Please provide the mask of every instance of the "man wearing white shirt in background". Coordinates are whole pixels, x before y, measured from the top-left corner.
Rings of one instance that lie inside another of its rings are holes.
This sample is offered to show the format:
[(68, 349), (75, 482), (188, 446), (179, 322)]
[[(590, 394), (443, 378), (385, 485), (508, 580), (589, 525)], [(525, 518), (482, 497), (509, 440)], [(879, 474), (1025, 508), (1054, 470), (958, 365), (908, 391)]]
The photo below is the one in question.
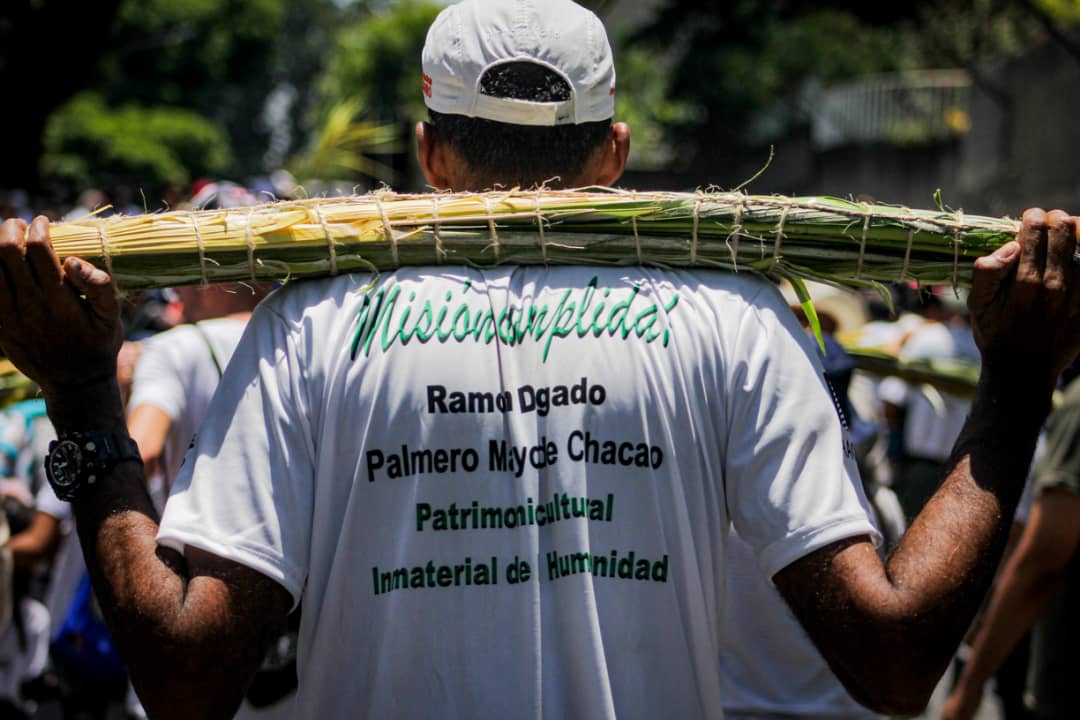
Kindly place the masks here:
[[(941, 479), (956, 439), (960, 434), (971, 408), (971, 400), (938, 391), (928, 386), (919, 387), (895, 378), (887, 378), (879, 384), (878, 392), (885, 409), (884, 414), (892, 432), (899, 433), (901, 441), (900, 456), (895, 458), (892, 486), (900, 501), (908, 521), (915, 517), (932, 495)], [(942, 299), (927, 292), (918, 308), (924, 319), (904, 341), (899, 352), (901, 359), (967, 363), (978, 366), (979, 353), (968, 329), (955, 327), (945, 322), (945, 309)]]

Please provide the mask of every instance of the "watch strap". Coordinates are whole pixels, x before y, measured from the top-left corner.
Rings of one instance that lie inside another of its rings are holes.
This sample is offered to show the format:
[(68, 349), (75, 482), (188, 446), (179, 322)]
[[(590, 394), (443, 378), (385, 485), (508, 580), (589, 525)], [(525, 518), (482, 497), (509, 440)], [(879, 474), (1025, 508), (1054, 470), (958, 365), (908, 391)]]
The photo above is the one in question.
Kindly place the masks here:
[(134, 439), (128, 435), (91, 431), (85, 432), (67, 432), (59, 434), (56, 443), (67, 440), (75, 442), (86, 455), (87, 461), (92, 467), (99, 468), (109, 467), (119, 462), (129, 460), (141, 460), (139, 449)]
[[(88, 432), (63, 432), (49, 446), (49, 455), (46, 461), (46, 473), (54, 491), (61, 500), (71, 501), (88, 485), (93, 485), (105, 471), (121, 462), (142, 460), (137, 444), (129, 435), (90, 431)], [(63, 482), (58, 482), (53, 473), (52, 461), (54, 450), (64, 444), (73, 444), (78, 448), (79, 456), (78, 468), (72, 477), (65, 477)]]

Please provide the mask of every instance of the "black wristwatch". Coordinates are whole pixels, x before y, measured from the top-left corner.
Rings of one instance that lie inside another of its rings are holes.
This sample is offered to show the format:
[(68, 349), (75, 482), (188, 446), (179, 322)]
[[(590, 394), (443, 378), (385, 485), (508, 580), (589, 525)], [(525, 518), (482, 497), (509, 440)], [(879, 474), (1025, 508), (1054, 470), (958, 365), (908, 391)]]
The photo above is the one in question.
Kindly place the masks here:
[(138, 447), (132, 438), (115, 434), (96, 432), (68, 432), (51, 442), (45, 464), (47, 478), (58, 498), (69, 502), (76, 498), (86, 487), (94, 484), (106, 470), (123, 461), (142, 461)]

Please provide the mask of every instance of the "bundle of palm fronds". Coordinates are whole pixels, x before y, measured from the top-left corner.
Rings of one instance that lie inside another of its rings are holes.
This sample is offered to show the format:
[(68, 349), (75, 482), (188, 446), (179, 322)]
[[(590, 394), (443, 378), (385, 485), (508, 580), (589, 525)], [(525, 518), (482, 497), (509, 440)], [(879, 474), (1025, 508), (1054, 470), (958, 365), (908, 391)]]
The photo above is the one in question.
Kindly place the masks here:
[(25, 376), (7, 359), (0, 359), (0, 408), (4, 408), (25, 399), (35, 396), (38, 389), (36, 384)]
[(915, 385), (932, 387), (939, 391), (960, 397), (974, 397), (980, 371), (979, 365), (971, 361), (942, 359), (934, 360), (926, 359), (914, 360), (901, 358), (896, 353), (880, 348), (873, 348), (845, 346), (845, 350), (851, 355), (857, 368), (869, 374), (880, 377), (897, 377)]
[(406, 265), (584, 264), (719, 268), (735, 271), (773, 272), (785, 276), (856, 286), (895, 281), (964, 285), (969, 281), (971, 261), (1011, 239), (1019, 226), (1015, 220), (972, 216), (957, 212), (865, 204), (827, 197), (759, 196), (725, 192), (657, 193), (595, 190), (406, 195), (383, 192), (363, 196), (274, 203), (257, 207), (84, 219), (52, 226), (53, 241), (61, 257), (77, 255), (109, 269), (121, 290), (223, 281), (274, 280), (366, 270), (389, 270)]

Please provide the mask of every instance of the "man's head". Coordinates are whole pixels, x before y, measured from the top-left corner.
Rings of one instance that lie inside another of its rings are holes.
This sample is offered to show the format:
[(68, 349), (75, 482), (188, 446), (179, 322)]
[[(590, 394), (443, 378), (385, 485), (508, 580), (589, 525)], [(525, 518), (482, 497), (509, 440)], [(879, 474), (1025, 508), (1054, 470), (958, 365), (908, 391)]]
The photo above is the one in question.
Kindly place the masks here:
[(423, 53), (423, 89), (431, 121), (417, 124), (419, 159), (429, 184), (438, 189), (480, 190), (498, 186), (508, 187), (610, 185), (623, 173), (629, 148), (629, 128), (623, 123), (611, 124), (614, 113), (615, 70), (605, 30), (594, 14), (569, 0), (466, 0), (443, 11), (430, 28)]

